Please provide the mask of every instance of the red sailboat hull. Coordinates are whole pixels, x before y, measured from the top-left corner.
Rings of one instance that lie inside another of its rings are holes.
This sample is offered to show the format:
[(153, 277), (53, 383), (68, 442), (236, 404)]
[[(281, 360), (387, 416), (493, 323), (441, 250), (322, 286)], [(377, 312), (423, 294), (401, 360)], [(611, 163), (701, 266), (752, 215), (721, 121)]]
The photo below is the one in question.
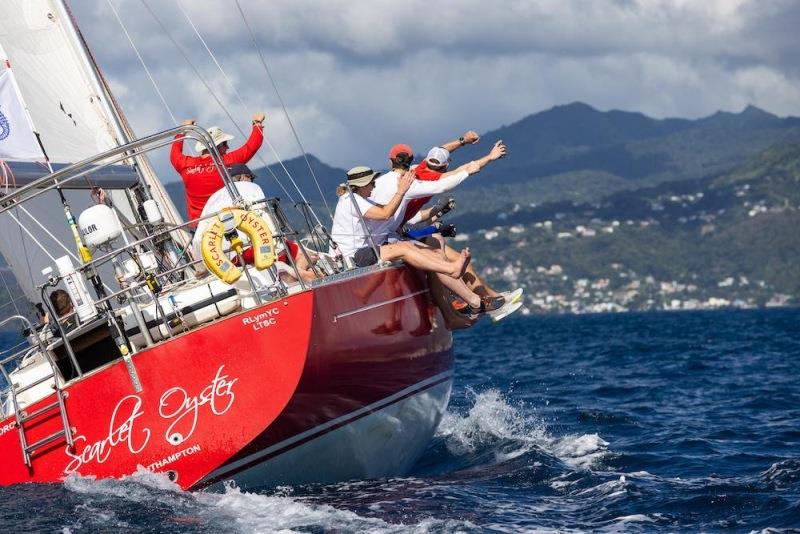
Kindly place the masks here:
[[(59, 481), (70, 474), (120, 478), (141, 468), (167, 473), (183, 488), (204, 487), (232, 478), (248, 486), (338, 479), (389, 474), (408, 468), (430, 438), (445, 407), (452, 377), (452, 339), (429, 297), (424, 279), (412, 269), (394, 267), (356, 276), (347, 276), (301, 293), (227, 317), (135, 354), (131, 359), (142, 388), (137, 392), (126, 364), (119, 360), (67, 385), (66, 409), (76, 444), (70, 449), (62, 439), (32, 453), (31, 466), (26, 466), (13, 416), (0, 422), (0, 453), (3, 457), (0, 484)], [(29, 444), (61, 429), (58, 409), (23, 424)], [(377, 432), (363, 423), (379, 413), (391, 413), (396, 422), (388, 441), (385, 427)], [(313, 443), (319, 443), (352, 463), (328, 470)], [(383, 468), (375, 468), (392, 445), (403, 445), (406, 459)], [(53, 395), (25, 409), (29, 414), (53, 401)], [(411, 417), (406, 413), (411, 399), (416, 403)]]

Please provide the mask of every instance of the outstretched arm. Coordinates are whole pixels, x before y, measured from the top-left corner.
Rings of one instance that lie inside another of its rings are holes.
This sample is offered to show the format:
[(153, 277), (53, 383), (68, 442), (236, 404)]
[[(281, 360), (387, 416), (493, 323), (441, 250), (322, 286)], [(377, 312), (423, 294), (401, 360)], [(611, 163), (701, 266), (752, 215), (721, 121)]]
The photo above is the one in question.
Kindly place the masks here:
[(464, 166), (469, 170), (471, 175), (478, 172), (489, 163), (505, 156), (506, 154), (506, 147), (500, 139), (495, 144), (489, 153), (485, 156), (479, 159), (469, 163)]
[(471, 130), (464, 133), (464, 135), (457, 139), (444, 144), (440, 145), (451, 153), (459, 148), (468, 144), (473, 144), (477, 143), (480, 139), (479, 135), (474, 131)]

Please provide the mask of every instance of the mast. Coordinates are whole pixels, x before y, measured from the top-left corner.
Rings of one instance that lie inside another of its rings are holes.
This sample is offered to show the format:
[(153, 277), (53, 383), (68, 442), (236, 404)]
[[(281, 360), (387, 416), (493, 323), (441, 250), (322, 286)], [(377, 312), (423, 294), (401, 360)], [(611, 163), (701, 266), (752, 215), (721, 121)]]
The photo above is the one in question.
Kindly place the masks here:
[[(64, 0), (57, 0), (55, 3), (59, 12), (59, 16), (64, 22), (64, 26), (72, 40), (78, 44), (78, 50), (82, 52), (79, 56), (92, 85), (92, 89), (98, 97), (113, 130), (116, 135), (118, 144), (125, 144), (135, 139), (135, 135), (97, 64), (83, 36), (71, 11)], [(140, 155), (135, 157), (137, 162), (136, 169), (142, 180), (151, 189), (145, 194), (155, 193), (163, 215), (168, 222), (175, 224), (181, 224), (182, 220), (174, 204), (158, 178), (148, 158)], [(181, 245), (186, 246), (188, 239), (184, 232), (180, 232)]]

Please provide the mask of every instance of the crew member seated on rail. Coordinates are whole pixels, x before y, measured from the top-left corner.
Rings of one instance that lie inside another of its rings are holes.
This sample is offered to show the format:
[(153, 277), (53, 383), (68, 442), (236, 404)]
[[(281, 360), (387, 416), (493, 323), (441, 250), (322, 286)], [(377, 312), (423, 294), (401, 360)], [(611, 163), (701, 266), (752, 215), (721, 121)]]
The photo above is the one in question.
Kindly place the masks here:
[[(390, 239), (388, 233), (398, 212), (405, 209), (407, 191), (416, 186), (413, 171), (406, 171), (399, 177), (397, 193), (385, 204), (380, 204), (370, 199), (375, 179), (381, 174), (367, 167), (359, 166), (348, 171), (346, 183), (340, 185), (336, 191), (339, 198), (334, 215), (331, 235), (338, 244), (342, 254), (353, 261), (357, 267), (365, 267), (381, 261), (391, 261), (400, 260), (418, 269), (435, 273), (438, 278), (472, 306), (479, 307), (481, 302), (479, 297), (471, 291), (459, 280), (464, 273), (470, 259), (469, 249), (465, 249), (455, 261), (448, 260), (440, 252), (421, 242)], [(471, 171), (476, 171), (478, 166), (471, 166), (460, 175), (423, 189), (419, 194), (428, 194), (428, 189), (445, 186), (456, 180), (463, 180)]]
[[(452, 153), (462, 147), (477, 144), (480, 140), (480, 136), (474, 131), (470, 130), (464, 133), (461, 137), (430, 149), (426, 157), (419, 165), (414, 168), (417, 179), (423, 181), (437, 181), (448, 172)], [(519, 288), (511, 291), (499, 292), (479, 277), (474, 265), (472, 263), (463, 279), (471, 289), (483, 297), (494, 298), (502, 297), (505, 301), (504, 312), (511, 311), (510, 304), (515, 304), (521, 302), (523, 290)], [(429, 220), (431, 216), (438, 211), (437, 207), (422, 209), (431, 197), (410, 200), (404, 216), (404, 222), (416, 223)], [(376, 187), (376, 194), (386, 196), (392, 193), (394, 187), (392, 183), (387, 181), (381, 181)], [(452, 258), (458, 254), (458, 250), (446, 245), (443, 239), (439, 240), (446, 254)], [(496, 314), (492, 316), (495, 321), (501, 314)], [(517, 305), (514, 309), (521, 307)]]
[[(428, 199), (432, 196), (451, 190), (462, 182), (469, 176), (478, 172), (489, 163), (505, 155), (505, 147), (499, 140), (489, 153), (485, 156), (444, 174), (436, 181), (415, 180), (414, 184), (404, 195), (401, 209), (378, 230), (389, 239), (402, 240), (400, 229), (410, 203), (417, 199)], [(389, 156), (392, 167), (391, 171), (377, 178), (370, 199), (380, 204), (395, 196), (398, 192), (400, 178), (410, 168), (413, 161), (413, 152), (410, 146), (403, 144), (392, 146)], [(442, 280), (443, 284), (458, 296), (459, 311), (471, 315), (493, 312), (500, 309), (506, 302), (503, 297), (494, 297), (480, 294), (463, 279), (456, 280)], [(449, 254), (442, 240), (431, 240), (426, 243), (442, 254), (445, 259), (452, 261), (459, 257), (461, 253)], [(475, 274), (468, 280), (474, 280)]]
[[(246, 165), (238, 164), (229, 167), (228, 171), (234, 181), (234, 184), (242, 198), (248, 202), (256, 205), (256, 209), (270, 227), (273, 233), (277, 232), (276, 228), (267, 210), (258, 210), (258, 204), (265, 202), (265, 194), (259, 185), (252, 181), (257, 177)], [(287, 239), (286, 244), (299, 273), (303, 280), (309, 281), (317, 278), (306, 256), (312, 261), (316, 260), (311, 252), (303, 253), (296, 242)], [(210, 196), (199, 217), (203, 218), (219, 212), (225, 208), (234, 206), (234, 202), (226, 188), (222, 187)], [(203, 232), (212, 219), (206, 219), (199, 222), (192, 244), (196, 256), (200, 258), (200, 244)], [(289, 265), (289, 259), (281, 241), (276, 239), (276, 248), (278, 252), (278, 261)], [(242, 256), (246, 263), (252, 264), (254, 260), (252, 247), (247, 247), (243, 252)], [(287, 274), (287, 269), (282, 272), (294, 281), (294, 277)], [(234, 263), (238, 263), (238, 258), (234, 258)]]
[[(183, 153), (183, 143), (185, 134), (181, 133), (176, 135), (176, 140), (172, 145), (170, 156), (171, 163), (184, 182), (188, 217), (191, 220), (198, 218), (211, 195), (223, 186), (222, 178), (217, 171), (209, 153), (199, 141), (195, 145), (195, 150), (199, 152), (201, 156), (188, 156)], [(208, 132), (222, 157), (225, 166), (240, 164), (245, 164), (256, 154), (263, 142), (263, 123), (266, 116), (262, 113), (255, 113), (253, 117), (251, 134), (244, 145), (234, 150), (229, 151), (228, 141), (232, 140), (233, 136), (224, 132), (217, 126), (209, 127)], [(183, 125), (195, 125), (195, 119), (184, 120)]]

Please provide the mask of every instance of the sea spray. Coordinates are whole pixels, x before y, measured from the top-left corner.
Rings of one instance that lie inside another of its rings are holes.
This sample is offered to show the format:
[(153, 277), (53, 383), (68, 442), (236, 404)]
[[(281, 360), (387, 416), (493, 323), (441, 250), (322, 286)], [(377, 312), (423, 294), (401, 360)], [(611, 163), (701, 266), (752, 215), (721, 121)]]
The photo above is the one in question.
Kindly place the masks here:
[(511, 459), (535, 449), (555, 457), (572, 467), (588, 469), (600, 462), (606, 453), (609, 443), (595, 433), (580, 435), (573, 434), (556, 437), (549, 431), (544, 420), (525, 406), (512, 403), (499, 391), (493, 388), (480, 393), (468, 388), (467, 395), (473, 402), (467, 413), (462, 416), (450, 410), (446, 413), (437, 431), (437, 437), (444, 438), (447, 449), (451, 454), (459, 456), (474, 454), (482, 449), (505, 445), (496, 450), (495, 460), (500, 461)]

